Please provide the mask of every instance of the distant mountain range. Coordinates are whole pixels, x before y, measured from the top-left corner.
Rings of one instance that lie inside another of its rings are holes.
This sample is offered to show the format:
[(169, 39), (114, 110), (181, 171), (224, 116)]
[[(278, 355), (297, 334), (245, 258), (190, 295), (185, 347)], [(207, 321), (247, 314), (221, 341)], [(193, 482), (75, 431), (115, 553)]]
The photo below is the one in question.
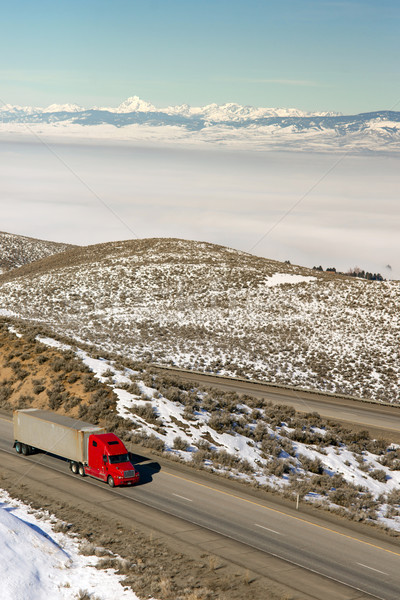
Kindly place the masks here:
[(199, 107), (184, 105), (158, 108), (134, 95), (116, 107), (94, 107), (87, 109), (74, 104), (51, 105), (45, 108), (5, 105), (0, 108), (0, 132), (23, 131), (27, 126), (35, 128), (40, 125), (42, 133), (82, 135), (82, 128), (90, 127), (94, 136), (130, 139), (157, 139), (165, 141), (211, 142), (220, 144), (251, 145), (255, 148), (272, 147), (278, 148), (320, 150), (332, 148), (360, 151), (400, 151), (400, 112), (387, 110), (350, 115), (328, 112), (311, 113), (292, 108), (268, 108), (244, 106), (235, 103), (215, 104)]
[(134, 122), (134, 118), (139, 114), (145, 114), (151, 120), (156, 118), (168, 120), (168, 117), (173, 117), (197, 121), (226, 122), (243, 122), (266, 118), (309, 117), (339, 116), (339, 113), (327, 112), (310, 113), (293, 108), (268, 108), (245, 106), (234, 103), (228, 103), (221, 105), (215, 103), (201, 107), (192, 107), (186, 104), (164, 108), (157, 108), (150, 103), (141, 99), (137, 96), (132, 96), (123, 102), (117, 107), (94, 107), (87, 109), (75, 104), (53, 104), (45, 108), (8, 105), (0, 106), (0, 114), (11, 120), (23, 120), (40, 119), (44, 122), (50, 122), (55, 118), (62, 120), (69, 118), (87, 118), (91, 115), (105, 115), (109, 114), (118, 115), (125, 115), (127, 124)]

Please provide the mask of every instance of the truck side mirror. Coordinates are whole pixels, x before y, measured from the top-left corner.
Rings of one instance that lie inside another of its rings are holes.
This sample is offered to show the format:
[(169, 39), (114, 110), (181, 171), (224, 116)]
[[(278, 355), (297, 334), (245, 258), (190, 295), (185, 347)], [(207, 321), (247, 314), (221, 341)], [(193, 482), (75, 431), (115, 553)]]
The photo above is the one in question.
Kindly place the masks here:
[(105, 464), (107, 461), (107, 456), (105, 455), (103, 455), (103, 463)]

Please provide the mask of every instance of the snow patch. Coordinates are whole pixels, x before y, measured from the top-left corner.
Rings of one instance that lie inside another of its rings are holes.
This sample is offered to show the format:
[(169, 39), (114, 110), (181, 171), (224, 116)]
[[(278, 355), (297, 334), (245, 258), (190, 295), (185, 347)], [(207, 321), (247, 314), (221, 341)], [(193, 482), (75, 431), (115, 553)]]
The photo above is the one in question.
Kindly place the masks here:
[(275, 273), (270, 278), (269, 276), (264, 284), (268, 287), (272, 287), (278, 285), (287, 284), (308, 283), (312, 281), (316, 281), (316, 277), (310, 276), (306, 276), (296, 275), (284, 273)]
[(1, 600), (48, 600), (54, 598), (61, 600), (75, 600), (81, 590), (86, 590), (100, 600), (113, 600), (117, 598), (123, 600), (138, 600), (137, 596), (129, 589), (121, 587), (120, 581), (124, 577), (116, 575), (113, 570), (97, 570), (95, 566), (99, 559), (94, 556), (84, 556), (79, 553), (81, 542), (77, 539), (62, 533), (57, 533), (53, 530), (54, 520), (48, 512), (40, 513), (46, 517), (39, 520), (38, 511), (34, 511), (20, 501), (11, 498), (4, 490), (0, 490), (0, 574), (2, 585)]

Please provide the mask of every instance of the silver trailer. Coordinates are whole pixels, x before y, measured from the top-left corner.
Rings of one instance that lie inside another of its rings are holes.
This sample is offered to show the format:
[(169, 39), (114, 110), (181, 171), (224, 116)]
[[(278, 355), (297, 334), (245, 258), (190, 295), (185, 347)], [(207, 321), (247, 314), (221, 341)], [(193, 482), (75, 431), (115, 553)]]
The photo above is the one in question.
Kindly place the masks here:
[(36, 449), (62, 457), (69, 460), (71, 465), (87, 464), (88, 444), (88, 439), (91, 434), (104, 434), (106, 429), (49, 411), (31, 408), (31, 409), (15, 410), (13, 414), (14, 430), (14, 445), (18, 453), (29, 454), (35, 451)]

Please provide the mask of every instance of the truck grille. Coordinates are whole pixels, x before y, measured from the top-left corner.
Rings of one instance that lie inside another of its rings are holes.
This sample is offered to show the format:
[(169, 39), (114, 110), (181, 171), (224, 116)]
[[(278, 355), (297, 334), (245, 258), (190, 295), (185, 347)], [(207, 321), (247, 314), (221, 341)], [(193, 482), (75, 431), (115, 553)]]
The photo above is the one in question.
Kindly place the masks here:
[(128, 471), (124, 471), (124, 477), (127, 478), (131, 478), (135, 477), (136, 473), (135, 470), (126, 470)]

